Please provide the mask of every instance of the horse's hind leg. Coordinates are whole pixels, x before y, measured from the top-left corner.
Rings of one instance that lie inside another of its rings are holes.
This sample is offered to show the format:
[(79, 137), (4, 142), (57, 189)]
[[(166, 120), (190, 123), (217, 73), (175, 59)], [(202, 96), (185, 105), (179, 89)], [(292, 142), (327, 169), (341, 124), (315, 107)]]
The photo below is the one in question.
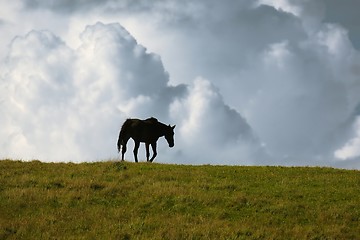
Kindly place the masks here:
[(146, 154), (147, 162), (149, 162), (150, 153), (149, 150), (149, 143), (145, 143), (146, 147)]
[(124, 161), (124, 156), (127, 149), (127, 147), (126, 147), (128, 139), (125, 139), (122, 144), (122, 161)]
[(157, 147), (157, 143), (156, 142), (151, 144), (153, 152), (153, 155), (151, 159), (150, 158), (150, 162), (154, 162), (153, 161), (157, 155), (157, 149), (156, 149)]
[(122, 149), (122, 161), (124, 161), (124, 155), (127, 149), (125, 144), (124, 146), (123, 144)]

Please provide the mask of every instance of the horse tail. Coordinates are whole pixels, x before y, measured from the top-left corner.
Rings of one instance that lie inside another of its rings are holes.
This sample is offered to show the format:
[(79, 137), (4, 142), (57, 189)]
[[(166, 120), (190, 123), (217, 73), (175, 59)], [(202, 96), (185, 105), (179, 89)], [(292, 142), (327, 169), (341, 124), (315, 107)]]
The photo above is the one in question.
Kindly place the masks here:
[(118, 140), (117, 145), (118, 152), (120, 152), (121, 148), (121, 147), (124, 143), (124, 139), (126, 135), (127, 129), (130, 122), (129, 119), (127, 119), (122, 126), (120, 131)]
[(120, 131), (118, 140), (117, 145), (118, 152), (120, 152), (122, 143), (121, 136), (121, 131)]

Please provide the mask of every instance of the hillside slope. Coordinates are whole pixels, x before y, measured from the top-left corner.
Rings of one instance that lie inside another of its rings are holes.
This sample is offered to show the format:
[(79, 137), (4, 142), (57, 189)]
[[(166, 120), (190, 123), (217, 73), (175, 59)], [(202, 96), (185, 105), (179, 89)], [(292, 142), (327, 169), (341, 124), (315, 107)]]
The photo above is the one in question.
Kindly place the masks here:
[(0, 165), (0, 239), (336, 239), (356, 239), (360, 234), (360, 172), (356, 171), (322, 168), (246, 167), (242, 166), (195, 166), (118, 162), (102, 162), (77, 164), (28, 162), (1, 160)]

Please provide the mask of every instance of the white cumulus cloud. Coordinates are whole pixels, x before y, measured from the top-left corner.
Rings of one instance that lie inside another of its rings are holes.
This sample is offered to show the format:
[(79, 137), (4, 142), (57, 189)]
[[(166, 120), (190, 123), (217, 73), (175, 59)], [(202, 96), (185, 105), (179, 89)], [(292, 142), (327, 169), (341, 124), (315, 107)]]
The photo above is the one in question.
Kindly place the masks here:
[(11, 43), (9, 53), (3, 66), (3, 73), (1, 77), (1, 94), (2, 98), (1, 109), (3, 113), (1, 117), (3, 130), (2, 135), (2, 157), (37, 158), (49, 161), (90, 160), (114, 156), (114, 144), (118, 129), (122, 120), (127, 116), (135, 115), (138, 111), (145, 115), (152, 113), (157, 104), (161, 104), (165, 109), (167, 105), (160, 100), (166, 98), (163, 93), (167, 88), (168, 75), (164, 70), (159, 57), (146, 51), (127, 31), (118, 24), (105, 25), (100, 22), (92, 26), (88, 26), (85, 31), (81, 34), (82, 44), (78, 49), (71, 49), (58, 37), (48, 31), (32, 31), (23, 37), (17, 37)]
[(360, 117), (357, 117), (357, 119), (354, 126), (355, 134), (355, 136), (347, 142), (344, 146), (339, 149), (335, 151), (335, 157), (339, 159), (344, 160), (355, 158), (360, 156)]
[[(106, 24), (98, 23), (87, 27), (80, 35), (82, 43), (77, 49), (71, 49), (58, 37), (48, 31), (33, 31), (22, 37), (17, 37), (12, 41), (8, 55), (3, 65), (4, 73), (1, 77), (2, 102), (1, 104), (3, 129), (1, 133), (2, 145), (2, 157), (15, 157), (25, 159), (37, 158), (47, 161), (78, 161), (103, 159), (117, 156), (115, 146), (117, 134), (122, 122), (127, 117), (137, 117), (144, 118), (154, 115), (165, 121), (173, 120), (178, 126), (179, 132), (176, 136), (178, 152), (182, 152), (188, 159), (194, 159), (205, 151), (210, 151), (206, 161), (214, 161), (215, 157), (221, 159), (222, 148), (233, 141), (232, 149), (241, 147), (245, 144), (250, 150), (258, 144), (251, 132), (251, 128), (239, 114), (224, 103), (220, 94), (210, 82), (200, 79), (196, 80), (192, 86), (179, 85), (169, 86), (169, 74), (165, 71), (159, 56), (149, 52), (142, 46), (119, 24)], [(241, 153), (225, 160), (234, 163), (245, 163)], [(179, 158), (167, 160), (175, 162), (184, 162), (186, 159)], [(252, 162), (251, 153), (245, 162)], [(177, 157), (175, 153), (168, 152), (169, 156)], [(189, 145), (191, 138), (195, 146)], [(132, 160), (132, 153), (127, 157)], [(213, 128), (213, 134), (209, 129)]]
[[(212, 163), (223, 164), (253, 164), (264, 159), (266, 155), (264, 149), (261, 148), (261, 144), (244, 118), (235, 110), (226, 105), (218, 89), (206, 79), (199, 77), (194, 80), (194, 83), (189, 86), (189, 91), (187, 96), (174, 102), (171, 106), (171, 116), (179, 122), (178, 137), (181, 142), (182, 149), (184, 149), (184, 154), (180, 149), (180, 156), (184, 158), (190, 163), (206, 163), (211, 159)], [(188, 157), (186, 149), (197, 149)]]

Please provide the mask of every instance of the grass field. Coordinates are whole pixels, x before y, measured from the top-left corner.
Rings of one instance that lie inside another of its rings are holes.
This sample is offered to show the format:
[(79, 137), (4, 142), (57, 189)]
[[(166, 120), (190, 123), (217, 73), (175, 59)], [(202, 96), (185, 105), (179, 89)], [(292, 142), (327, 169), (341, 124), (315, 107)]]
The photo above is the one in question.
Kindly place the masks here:
[(360, 239), (360, 172), (327, 168), (283, 167), (206, 166), (195, 166), (118, 162), (102, 162), (77, 164), (67, 163), (42, 163), (38, 161), (26, 162), (2, 160), (0, 164), (0, 239)]

